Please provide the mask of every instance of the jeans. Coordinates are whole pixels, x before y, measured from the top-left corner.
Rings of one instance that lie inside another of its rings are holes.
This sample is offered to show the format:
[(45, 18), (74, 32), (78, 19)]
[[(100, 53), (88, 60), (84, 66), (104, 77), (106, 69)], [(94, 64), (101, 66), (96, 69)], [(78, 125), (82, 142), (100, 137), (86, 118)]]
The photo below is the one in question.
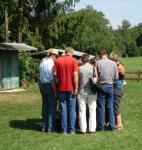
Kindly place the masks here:
[(76, 112), (76, 96), (74, 95), (69, 91), (64, 91), (66, 92), (60, 92), (60, 104), (61, 120), (61, 128), (62, 132), (68, 132), (70, 133), (75, 132), (75, 128)]
[(113, 107), (114, 95), (114, 91), (113, 84), (104, 84), (99, 86), (97, 96), (98, 96), (97, 101), (97, 126), (98, 130), (102, 130), (104, 129), (105, 121), (105, 114), (107, 111), (107, 116), (106, 116), (108, 120), (110, 127), (110, 129), (114, 129), (115, 127), (115, 122), (114, 111)]
[(54, 131), (55, 127), (56, 113), (56, 103), (54, 91), (53, 91), (51, 83), (41, 83), (40, 86), (41, 86), (42, 102), (42, 114), (43, 126), (43, 130), (45, 130), (49, 132)]

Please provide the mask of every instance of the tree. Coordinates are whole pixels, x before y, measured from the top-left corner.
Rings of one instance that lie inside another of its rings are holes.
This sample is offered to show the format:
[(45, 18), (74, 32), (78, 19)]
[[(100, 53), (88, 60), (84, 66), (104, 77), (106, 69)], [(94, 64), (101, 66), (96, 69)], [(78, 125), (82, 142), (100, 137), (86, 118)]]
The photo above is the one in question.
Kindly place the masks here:
[(114, 36), (113, 35), (112, 30), (108, 27), (109, 23), (109, 21), (108, 20), (104, 18), (104, 14), (101, 12), (97, 12), (93, 7), (89, 6), (85, 9), (83, 9), (77, 12), (74, 11), (67, 14), (55, 20), (49, 27), (49, 37), (51, 37), (51, 45), (57, 47), (61, 47), (72, 46), (77, 50), (82, 51), (86, 51), (86, 50), (90, 53), (94, 54), (94, 52), (98, 50), (100, 48), (104, 47), (110, 51), (115, 48)]
[(117, 41), (118, 41), (117, 43), (120, 50), (121, 48), (123, 56), (137, 56), (138, 54), (136, 46), (136, 43), (135, 38), (136, 34), (133, 34), (137, 32), (136, 31), (134, 28), (130, 28), (131, 26), (130, 22), (127, 20), (123, 20), (122, 23), (121, 27), (120, 25), (117, 31), (116, 29)]

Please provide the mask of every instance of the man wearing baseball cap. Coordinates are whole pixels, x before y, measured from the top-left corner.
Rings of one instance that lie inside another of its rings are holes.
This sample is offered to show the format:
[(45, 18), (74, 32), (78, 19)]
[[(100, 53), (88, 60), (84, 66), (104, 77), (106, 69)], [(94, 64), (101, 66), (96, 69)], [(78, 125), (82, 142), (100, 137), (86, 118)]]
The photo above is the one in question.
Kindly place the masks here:
[(43, 120), (42, 131), (45, 132), (53, 132), (55, 128), (56, 112), (56, 96), (57, 98), (56, 90), (56, 86), (53, 75), (53, 67), (56, 60), (58, 56), (58, 51), (54, 49), (50, 49), (49, 51), (49, 55), (42, 60), (39, 66), (39, 74), (40, 84), (42, 99), (42, 122)]

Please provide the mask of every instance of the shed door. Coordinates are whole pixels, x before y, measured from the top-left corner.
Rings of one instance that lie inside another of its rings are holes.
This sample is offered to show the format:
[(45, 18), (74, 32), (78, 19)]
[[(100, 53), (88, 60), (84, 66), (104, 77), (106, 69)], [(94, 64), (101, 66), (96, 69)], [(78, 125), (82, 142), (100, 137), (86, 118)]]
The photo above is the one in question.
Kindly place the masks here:
[(10, 52), (4, 52), (3, 55), (3, 89), (10, 89), (11, 87), (11, 56)]
[(12, 58), (11, 56), (11, 88), (18, 88), (19, 86), (19, 71), (18, 56), (18, 51), (13, 51), (11, 54)]
[(19, 87), (19, 75), (18, 68), (19, 70), (18, 65), (17, 56), (18, 52), (16, 51), (11, 51), (13, 52), (7, 51), (6, 50), (3, 54), (3, 89), (10, 89)]

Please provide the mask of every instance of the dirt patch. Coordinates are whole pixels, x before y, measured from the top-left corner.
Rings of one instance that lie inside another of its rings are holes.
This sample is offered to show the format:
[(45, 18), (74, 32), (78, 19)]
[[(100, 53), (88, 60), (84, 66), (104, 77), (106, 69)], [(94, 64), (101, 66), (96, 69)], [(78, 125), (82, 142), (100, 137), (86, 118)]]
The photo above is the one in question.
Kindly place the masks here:
[(36, 94), (32, 93), (31, 94), (24, 92), (26, 93), (20, 93), (22, 94), (18, 93), (0, 93), (0, 102), (6, 102), (21, 103), (30, 103), (41, 100), (41, 97), (39, 93), (34, 93)]
[(22, 92), (27, 90), (24, 89), (9, 89), (11, 90), (6, 90), (0, 91), (0, 93), (9, 93)]

